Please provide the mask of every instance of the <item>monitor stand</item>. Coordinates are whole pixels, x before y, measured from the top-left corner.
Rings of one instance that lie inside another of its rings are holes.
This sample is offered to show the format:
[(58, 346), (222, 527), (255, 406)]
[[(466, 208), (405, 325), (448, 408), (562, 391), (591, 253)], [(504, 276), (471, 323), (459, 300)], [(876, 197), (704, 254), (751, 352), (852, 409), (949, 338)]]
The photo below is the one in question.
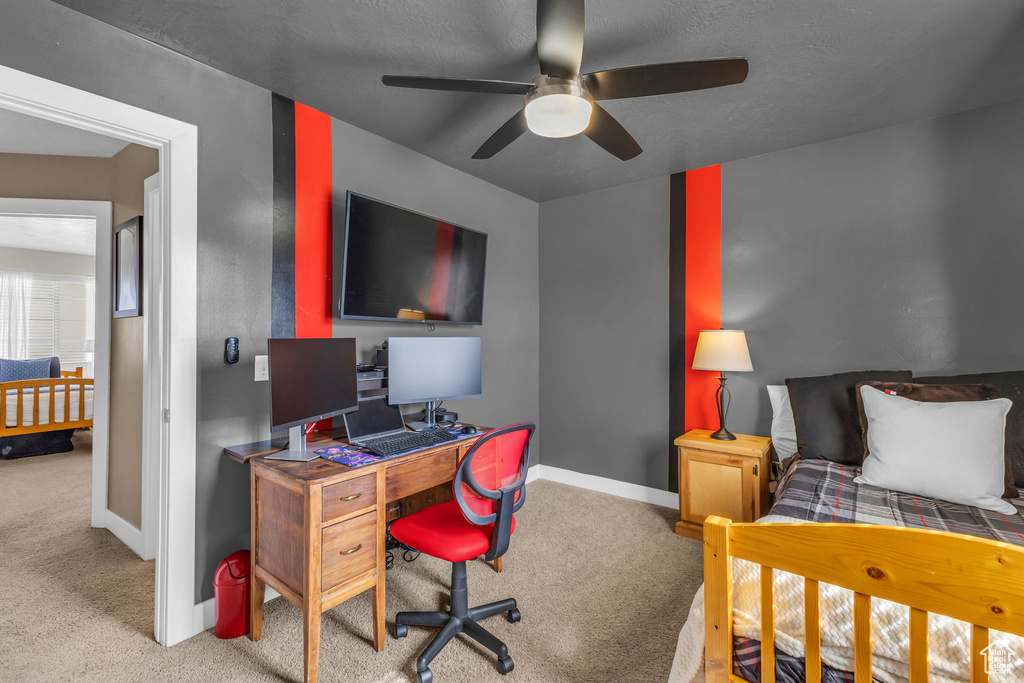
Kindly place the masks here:
[(426, 421), (420, 421), (408, 423), (406, 425), (407, 427), (416, 431), (423, 431), (434, 428), (436, 425), (435, 412), (437, 403), (433, 401), (428, 401), (426, 404), (425, 413)]
[(289, 445), (287, 449), (266, 457), (269, 460), (276, 460), (302, 462), (308, 462), (319, 458), (319, 456), (307, 448), (306, 439), (306, 427), (305, 424), (289, 428)]

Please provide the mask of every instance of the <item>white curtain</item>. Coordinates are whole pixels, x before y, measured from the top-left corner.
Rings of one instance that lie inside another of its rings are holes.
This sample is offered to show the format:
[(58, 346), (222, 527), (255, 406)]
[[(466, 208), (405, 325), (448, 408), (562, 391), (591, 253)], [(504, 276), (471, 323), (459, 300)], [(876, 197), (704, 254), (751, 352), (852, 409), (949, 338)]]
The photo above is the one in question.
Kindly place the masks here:
[(31, 275), (23, 272), (7, 271), (0, 270), (0, 358), (9, 359), (28, 359), (29, 349), (28, 297), (31, 281)]

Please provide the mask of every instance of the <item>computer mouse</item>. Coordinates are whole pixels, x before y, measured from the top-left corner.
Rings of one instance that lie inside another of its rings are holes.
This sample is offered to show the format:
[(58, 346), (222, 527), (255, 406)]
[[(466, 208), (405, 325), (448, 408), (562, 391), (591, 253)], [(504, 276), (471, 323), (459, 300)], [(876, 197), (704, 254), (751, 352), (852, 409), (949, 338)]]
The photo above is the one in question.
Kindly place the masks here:
[(476, 434), (477, 430), (474, 426), (470, 425), (466, 425), (461, 429), (461, 433), (468, 435)]

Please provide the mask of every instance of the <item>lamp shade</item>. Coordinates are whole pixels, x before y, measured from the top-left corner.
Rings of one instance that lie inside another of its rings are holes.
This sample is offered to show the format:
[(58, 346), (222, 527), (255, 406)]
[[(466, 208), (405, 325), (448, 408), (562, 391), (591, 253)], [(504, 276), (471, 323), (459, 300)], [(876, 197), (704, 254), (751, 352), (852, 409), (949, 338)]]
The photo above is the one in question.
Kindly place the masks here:
[(95, 353), (95, 340), (91, 339), (87, 339), (84, 344), (84, 353)]
[(728, 371), (732, 372), (753, 370), (744, 331), (740, 330), (702, 330), (699, 334), (692, 365), (693, 369), (701, 370)]

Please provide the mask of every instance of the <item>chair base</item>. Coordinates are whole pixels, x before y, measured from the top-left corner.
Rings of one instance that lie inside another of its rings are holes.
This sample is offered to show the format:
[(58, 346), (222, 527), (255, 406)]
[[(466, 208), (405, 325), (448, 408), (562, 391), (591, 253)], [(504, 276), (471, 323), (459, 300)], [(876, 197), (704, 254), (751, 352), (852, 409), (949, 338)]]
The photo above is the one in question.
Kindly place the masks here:
[(516, 623), (522, 618), (514, 599), (508, 599), (472, 608), (468, 607), (466, 572), (466, 562), (460, 562), (452, 564), (452, 585), (449, 612), (399, 612), (395, 619), (395, 638), (406, 637), (409, 625), (418, 626), (438, 627), (442, 629), (417, 659), (417, 683), (430, 683), (433, 679), (428, 665), (456, 634), (464, 633), (497, 655), (497, 669), (502, 675), (510, 672), (514, 666), (506, 645), (479, 624), (481, 620), (506, 612), (510, 622)]

